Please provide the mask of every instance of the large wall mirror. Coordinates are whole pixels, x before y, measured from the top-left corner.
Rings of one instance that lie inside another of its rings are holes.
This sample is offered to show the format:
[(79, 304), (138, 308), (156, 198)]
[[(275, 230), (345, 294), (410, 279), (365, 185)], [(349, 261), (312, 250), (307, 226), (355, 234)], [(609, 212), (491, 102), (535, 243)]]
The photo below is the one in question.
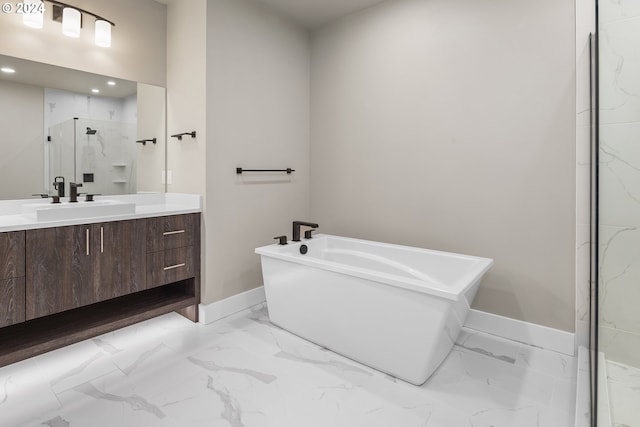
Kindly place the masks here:
[(166, 163), (166, 137), (165, 88), (0, 55), (0, 128), (0, 179), (4, 182), (0, 187), (0, 199), (24, 199), (36, 194), (57, 194), (53, 182), (64, 179), (67, 193), (69, 182), (83, 183), (82, 192), (107, 195), (167, 191), (163, 179)]

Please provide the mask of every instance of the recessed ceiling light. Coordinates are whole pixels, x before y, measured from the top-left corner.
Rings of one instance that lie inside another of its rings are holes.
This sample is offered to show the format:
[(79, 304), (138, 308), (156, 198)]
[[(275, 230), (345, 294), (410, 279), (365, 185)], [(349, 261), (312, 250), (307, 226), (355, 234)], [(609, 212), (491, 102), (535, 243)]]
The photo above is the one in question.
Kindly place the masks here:
[(92, 89), (91, 92), (95, 93), (99, 93), (101, 91), (98, 89)]
[(109, 81), (106, 83), (110, 86), (115, 86), (116, 84), (117, 83), (113, 81)]
[(8, 67), (2, 67), (1, 69), (0, 67), (0, 71), (11, 74), (11, 73), (15, 73), (15, 69)]

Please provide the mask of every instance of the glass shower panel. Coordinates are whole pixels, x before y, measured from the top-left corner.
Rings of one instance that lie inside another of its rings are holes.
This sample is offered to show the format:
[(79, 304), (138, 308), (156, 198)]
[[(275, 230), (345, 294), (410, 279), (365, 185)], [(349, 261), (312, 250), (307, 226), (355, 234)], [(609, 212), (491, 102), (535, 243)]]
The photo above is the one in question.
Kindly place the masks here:
[(48, 189), (50, 194), (56, 194), (56, 190), (53, 187), (54, 178), (58, 176), (64, 177), (67, 183), (73, 181), (74, 171), (74, 120), (70, 119), (50, 127), (48, 135), (49, 139), (49, 154), (48, 158), (49, 164)]
[(598, 426), (614, 425), (640, 426), (640, 308), (640, 199), (640, 2), (598, 1), (599, 76), (599, 247), (598, 296)]
[(136, 192), (136, 153), (135, 148), (136, 125), (118, 122), (86, 119), (79, 119), (77, 124), (76, 145), (76, 182), (83, 182), (82, 192), (93, 194), (128, 194)]

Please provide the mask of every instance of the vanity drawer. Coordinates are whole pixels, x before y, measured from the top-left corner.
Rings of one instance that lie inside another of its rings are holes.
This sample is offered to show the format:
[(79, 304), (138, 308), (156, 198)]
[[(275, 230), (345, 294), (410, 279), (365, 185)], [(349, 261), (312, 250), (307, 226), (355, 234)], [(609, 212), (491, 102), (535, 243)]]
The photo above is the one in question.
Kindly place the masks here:
[(179, 215), (153, 218), (149, 219), (148, 224), (147, 252), (156, 252), (189, 246), (193, 246), (199, 237), (195, 234), (199, 231), (198, 223), (199, 219), (199, 214), (187, 214), (185, 215)]
[(0, 280), (4, 280), (19, 277), (25, 277), (25, 234), (24, 230), (19, 232), (14, 232), (0, 233)]
[(0, 280), (0, 327), (3, 327), (23, 322), (25, 321), (25, 278), (23, 277), (4, 280)]
[(195, 250), (193, 246), (185, 247), (147, 254), (147, 288), (157, 287), (195, 277), (196, 273)]

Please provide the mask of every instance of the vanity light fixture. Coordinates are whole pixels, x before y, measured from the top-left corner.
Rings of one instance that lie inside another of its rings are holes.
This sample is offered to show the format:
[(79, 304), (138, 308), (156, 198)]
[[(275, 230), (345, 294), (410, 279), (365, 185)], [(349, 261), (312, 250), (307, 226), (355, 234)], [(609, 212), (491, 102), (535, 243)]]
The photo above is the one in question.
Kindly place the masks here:
[(49, 3), (53, 5), (53, 9), (52, 14), (53, 20), (62, 23), (62, 33), (67, 36), (75, 38), (80, 37), (81, 31), (83, 24), (83, 15), (88, 15), (95, 18), (94, 37), (94, 41), (97, 46), (106, 47), (111, 47), (111, 38), (112, 28), (116, 24), (92, 12), (55, 0), (24, 0), (25, 13), (23, 15), (23, 23), (29, 27), (38, 28), (43, 28), (44, 7), (44, 3)]
[(1, 69), (0, 67), (0, 71), (4, 73), (11, 74), (15, 73), (15, 69), (8, 67), (2, 67)]

